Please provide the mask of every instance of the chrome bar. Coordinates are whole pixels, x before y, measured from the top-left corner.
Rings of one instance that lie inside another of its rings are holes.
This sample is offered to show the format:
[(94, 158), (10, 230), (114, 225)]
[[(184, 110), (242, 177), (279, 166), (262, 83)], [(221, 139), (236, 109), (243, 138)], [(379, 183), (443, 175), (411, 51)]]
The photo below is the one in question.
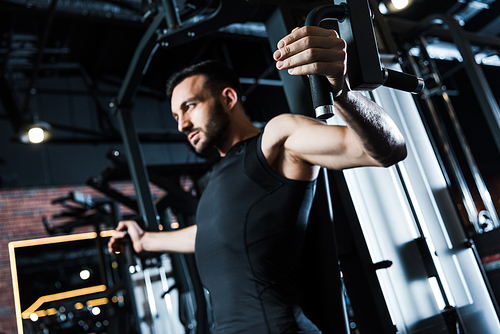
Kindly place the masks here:
[[(445, 128), (440, 121), (437, 110), (429, 97), (424, 99), (424, 100), (430, 113), (432, 124), (437, 132), (438, 138), (442, 144), (446, 155), (445, 157), (452, 167), (452, 174), (455, 178), (461, 191), (463, 204), (468, 216), (469, 220), (473, 225), (476, 231), (478, 231), (478, 226), (477, 221), (478, 211), (458, 161)], [(417, 75), (422, 75), (420, 68), (412, 56), (408, 55), (409, 61)], [(423, 92), (428, 97), (429, 95), (429, 89), (426, 87)], [(445, 173), (447, 179), (447, 183), (450, 184), (449, 176)], [(436, 74), (435, 69), (432, 72), (434, 77)], [(420, 51), (426, 53), (425, 48)], [(445, 170), (444, 166), (440, 167)]]
[[(164, 297), (167, 310), (168, 318), (169, 319), (173, 319), (175, 316), (172, 300), (170, 293), (166, 293), (169, 291), (170, 287), (168, 281), (168, 279), (165, 268), (163, 265), (159, 267), (159, 272), (161, 280), (162, 288), (164, 292)], [(173, 322), (174, 321), (169, 321), (170, 327), (170, 333), (175, 334), (175, 328)], [(166, 255), (162, 255), (162, 259), (163, 261), (163, 256), (167, 256)]]
[(149, 268), (145, 268), (143, 271), (144, 275), (145, 286), (148, 300), (148, 304), (150, 308), (152, 318), (158, 318), (159, 315), (157, 310), (156, 305), (153, 287), (152, 286), (152, 282)]

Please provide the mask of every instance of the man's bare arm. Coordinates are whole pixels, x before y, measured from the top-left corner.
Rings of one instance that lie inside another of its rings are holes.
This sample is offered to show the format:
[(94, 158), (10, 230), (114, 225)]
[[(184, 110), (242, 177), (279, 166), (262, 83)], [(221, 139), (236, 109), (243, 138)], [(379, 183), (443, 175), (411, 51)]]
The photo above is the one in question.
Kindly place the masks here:
[[(404, 137), (394, 122), (383, 108), (358, 92), (349, 91), (345, 88), (341, 95), (336, 98), (335, 108), (337, 113), (344, 121), (349, 129), (345, 140), (349, 143), (357, 142), (368, 156), (375, 161), (375, 165), (387, 167), (396, 163), (406, 158), (407, 152)], [(372, 165), (368, 161), (367, 165)]]
[(316, 165), (333, 169), (341, 169), (360, 166), (388, 166), (406, 158), (406, 148), (403, 136), (387, 113), (379, 106), (359, 93), (350, 91), (345, 83), (346, 63), (346, 46), (344, 41), (340, 39), (335, 31), (316, 27), (304, 27), (295, 29), (281, 40), (274, 55), (278, 69), (287, 70), (293, 75), (308, 75), (313, 74), (322, 75), (328, 78), (335, 95), (337, 117), (341, 117), (348, 127), (328, 126), (322, 122), (294, 115), (282, 115), (270, 121), (266, 127), (263, 138), (263, 151), (271, 166), (282, 175), (297, 179), (309, 179), (317, 173)]
[(196, 225), (174, 231), (164, 232), (149, 232), (145, 231), (134, 221), (123, 221), (118, 224), (115, 234), (111, 238), (108, 244), (108, 249), (111, 254), (118, 254), (123, 253), (124, 249), (123, 239), (128, 235), (132, 241), (134, 250), (138, 253), (143, 251), (162, 252), (189, 253), (194, 253), (197, 228)]
[(358, 127), (355, 131), (351, 127), (327, 125), (321, 121), (298, 115), (285, 114), (274, 118), (267, 125), (264, 131), (262, 142), (263, 153), (271, 167), (280, 174), (291, 179), (308, 180), (313, 179), (317, 176), (318, 166), (336, 170), (362, 166), (390, 166), (406, 157), (406, 148), (402, 136), (388, 116), (378, 114), (370, 116), (379, 120), (371, 122), (351, 121), (349, 126)]

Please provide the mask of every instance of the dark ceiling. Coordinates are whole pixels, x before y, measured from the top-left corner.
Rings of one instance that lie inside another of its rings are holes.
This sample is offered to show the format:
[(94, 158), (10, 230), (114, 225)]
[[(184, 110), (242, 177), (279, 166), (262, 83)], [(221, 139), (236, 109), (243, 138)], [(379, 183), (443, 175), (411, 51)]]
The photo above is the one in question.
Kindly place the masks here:
[[(23, 77), (25, 81), (16, 85), (22, 91), (17, 91), (21, 101), (17, 102), (21, 117), (17, 118), (10, 111), (9, 116), (15, 128), (29, 115), (28, 104), (31, 95), (26, 93), (36, 86), (39, 77), (72, 71), (85, 75), (90, 82), (107, 81), (118, 85), (122, 82), (137, 45), (158, 12), (158, 7), (172, 1), (136, 0), (115, 0), (103, 1), (81, 0), (77, 1), (37, 0), (1, 0), (0, 5), (0, 29), (1, 33), (0, 60), (3, 75), (22, 69), (26, 71)], [(215, 25), (206, 30), (207, 36), (186, 37), (174, 47), (160, 48), (150, 68), (142, 82), (143, 86), (151, 89), (150, 93), (161, 96), (166, 78), (176, 69), (206, 57), (206, 52), (230, 62), (233, 67), (238, 69), (241, 76), (253, 77), (263, 74), (271, 65), (272, 59), (258, 59), (245, 57), (245, 46), (266, 45), (266, 33), (257, 25), (245, 27), (232, 33), (218, 32)], [(500, 1), (491, 0), (473, 1), (463, 1), (446, 0), (440, 1), (416, 0), (405, 10), (388, 15), (386, 17), (417, 21), (434, 12), (450, 14), (462, 21), (467, 31), (496, 37), (500, 36)], [(242, 21), (265, 22), (271, 11), (280, 6), (288, 8), (299, 25), (305, 12), (319, 4), (332, 2), (326, 1), (247, 1), (239, 0), (230, 3), (242, 3), (241, 10), (245, 15), (238, 13), (238, 6), (234, 6), (232, 17), (221, 22)], [(180, 21), (186, 24), (202, 19), (213, 12), (219, 2), (214, 0), (178, 0), (177, 5)], [(226, 50), (235, 54), (229, 59)], [(374, 6), (378, 1), (370, 1)]]

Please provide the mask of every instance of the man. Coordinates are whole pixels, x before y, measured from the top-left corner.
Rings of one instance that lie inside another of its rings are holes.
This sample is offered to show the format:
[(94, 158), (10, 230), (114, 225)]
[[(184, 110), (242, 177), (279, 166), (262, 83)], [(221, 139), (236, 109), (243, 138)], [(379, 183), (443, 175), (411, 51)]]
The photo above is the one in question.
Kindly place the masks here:
[(346, 44), (334, 31), (315, 27), (297, 28), (279, 42), (274, 56), (278, 70), (286, 70), (293, 75), (326, 75), (336, 96), (336, 117), (342, 117), (347, 126), (329, 126), (320, 121), (299, 115), (282, 114), (269, 121), (261, 133), (246, 116), (240, 100), (241, 91), (237, 78), (215, 63), (209, 62), (192, 66), (171, 78), (167, 90), (179, 131), (186, 134), (191, 145), (200, 153), (215, 146), (222, 158), (214, 168), (197, 210), (196, 225), (178, 231), (158, 233), (145, 232), (133, 221), (120, 222), (109, 244), (110, 253), (123, 251), (121, 240), (128, 231), (136, 252), (147, 251), (195, 253), (201, 278), (211, 297), (216, 333), (320, 333), (304, 315), (300, 306), (299, 265), (308, 216), (320, 167), (339, 170), (359, 166), (389, 166), (405, 158), (406, 150), (403, 137), (393, 122), (379, 106), (357, 93), (349, 91), (344, 79), (346, 71)]

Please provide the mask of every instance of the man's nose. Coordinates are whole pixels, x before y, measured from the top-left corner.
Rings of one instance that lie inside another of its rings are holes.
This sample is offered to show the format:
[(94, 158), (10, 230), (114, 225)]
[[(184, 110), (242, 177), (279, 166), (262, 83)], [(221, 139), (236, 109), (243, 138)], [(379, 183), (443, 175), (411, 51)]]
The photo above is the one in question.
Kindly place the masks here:
[(182, 115), (178, 120), (178, 130), (181, 132), (185, 133), (191, 129), (192, 128), (192, 124), (190, 121), (189, 117), (185, 116), (187, 115)]

